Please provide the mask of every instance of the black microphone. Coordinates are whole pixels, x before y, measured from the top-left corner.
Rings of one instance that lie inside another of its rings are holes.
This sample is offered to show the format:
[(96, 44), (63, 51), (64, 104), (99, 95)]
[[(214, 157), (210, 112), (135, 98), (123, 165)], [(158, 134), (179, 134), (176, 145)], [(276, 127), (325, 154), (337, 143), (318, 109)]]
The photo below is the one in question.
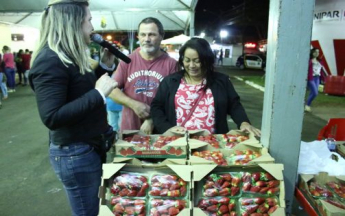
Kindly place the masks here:
[(105, 48), (106, 48), (114, 55), (123, 61), (128, 64), (131, 62), (131, 59), (125, 55), (120, 51), (109, 43), (103, 39), (101, 35), (97, 34), (92, 34), (91, 39), (91, 40)]

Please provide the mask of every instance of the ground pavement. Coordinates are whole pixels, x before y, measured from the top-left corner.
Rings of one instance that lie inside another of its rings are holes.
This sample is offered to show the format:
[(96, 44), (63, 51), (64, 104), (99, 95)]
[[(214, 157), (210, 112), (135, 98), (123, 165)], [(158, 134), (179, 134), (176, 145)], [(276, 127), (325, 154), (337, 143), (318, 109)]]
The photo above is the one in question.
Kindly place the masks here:
[[(17, 215), (34, 216), (42, 215), (51, 216), (61, 216), (70, 215), (70, 209), (64, 192), (61, 184), (57, 179), (50, 165), (48, 157), (48, 131), (43, 125), (38, 114), (34, 94), (28, 86), (25, 87), (19, 86), (15, 93), (10, 93), (8, 100), (3, 101), (3, 106), (0, 110), (0, 169), (1, 173), (0, 178), (0, 216), (13, 216)], [(235, 87), (241, 98), (243, 104), (254, 126), (261, 128), (261, 124), (263, 101), (263, 93), (235, 79), (232, 79)], [(302, 140), (307, 141), (314, 140), (320, 128), (326, 124), (326, 121), (312, 114), (306, 114), (303, 123)], [(245, 74), (262, 76), (262, 73), (258, 71), (242, 71), (224, 67), (219, 69), (230, 76)], [(303, 212), (297, 212), (296, 215), (303, 215)]]

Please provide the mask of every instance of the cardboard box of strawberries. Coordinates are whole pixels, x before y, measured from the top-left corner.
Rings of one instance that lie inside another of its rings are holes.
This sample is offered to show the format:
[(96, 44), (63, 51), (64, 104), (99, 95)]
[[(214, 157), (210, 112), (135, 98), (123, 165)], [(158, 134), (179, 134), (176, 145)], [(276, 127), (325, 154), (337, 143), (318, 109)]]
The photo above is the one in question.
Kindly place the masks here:
[(324, 216), (332, 216), (345, 215), (345, 176), (329, 176), (326, 172), (321, 172), (317, 175), (305, 174), (301, 174), (300, 179), (299, 188), (303, 194), (307, 199), (320, 214)]
[(99, 192), (100, 202), (100, 210), (99, 215), (104, 216), (127, 216), (131, 215), (140, 216), (162, 216), (166, 215), (173, 216), (190, 216), (191, 209), (191, 193), (191, 167), (186, 165), (166, 165), (154, 168), (152, 167), (139, 166), (124, 164), (104, 164), (102, 182)]
[(236, 167), (227, 168), (214, 165), (191, 165), (193, 168), (193, 175), (192, 184), (194, 196), (193, 202), (194, 206), (193, 211), (193, 215), (204, 216), (249, 216), (253, 215), (262, 216), (268, 215), (279, 216), (285, 215), (285, 193), (282, 170), (284, 169), (282, 164), (261, 164), (255, 167), (246, 167), (242, 168)]

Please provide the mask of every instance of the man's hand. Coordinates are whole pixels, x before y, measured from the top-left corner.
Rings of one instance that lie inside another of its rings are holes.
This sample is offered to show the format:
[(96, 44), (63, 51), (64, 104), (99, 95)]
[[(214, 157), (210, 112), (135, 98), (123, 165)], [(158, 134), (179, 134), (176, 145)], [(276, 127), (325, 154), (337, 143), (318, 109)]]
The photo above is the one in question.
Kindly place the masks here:
[(100, 61), (108, 67), (111, 68), (114, 64), (115, 56), (111, 53), (110, 53), (108, 49), (104, 48), (101, 48), (100, 57)]
[(261, 137), (261, 131), (258, 129), (254, 127), (247, 122), (243, 122), (240, 127), (241, 132), (250, 132), (254, 133), (255, 136)]
[(144, 103), (138, 101), (134, 101), (134, 99), (130, 107), (136, 114), (140, 119), (145, 119), (149, 117), (150, 111), (150, 106)]
[(140, 128), (140, 130), (149, 135), (152, 133), (153, 129), (154, 125), (153, 127), (153, 123), (152, 119), (146, 119), (143, 123)]

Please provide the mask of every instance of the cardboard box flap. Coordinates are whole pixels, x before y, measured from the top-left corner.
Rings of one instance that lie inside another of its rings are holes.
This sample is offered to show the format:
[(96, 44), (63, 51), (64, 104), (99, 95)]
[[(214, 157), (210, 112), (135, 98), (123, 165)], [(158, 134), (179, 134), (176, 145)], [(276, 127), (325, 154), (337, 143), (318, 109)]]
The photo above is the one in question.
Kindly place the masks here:
[(198, 216), (206, 216), (208, 215), (204, 213), (201, 209), (196, 207), (197, 208), (193, 208), (193, 215)]
[(201, 147), (208, 146), (209, 144), (205, 142), (199, 140), (193, 139), (189, 139), (188, 142), (190, 149), (196, 149)]
[(189, 136), (193, 136), (195, 135), (200, 136), (204, 136), (211, 135), (210, 132), (209, 132), (206, 130), (198, 129), (200, 130), (188, 130), (188, 132)]
[(184, 159), (166, 159), (160, 163), (163, 165), (167, 165), (171, 164), (176, 165), (186, 165), (186, 160)]
[(97, 215), (102, 216), (114, 216), (114, 215), (113, 211), (112, 213), (108, 206), (104, 205), (101, 205), (99, 209), (99, 214)]
[(190, 158), (190, 162), (193, 164), (214, 164), (216, 165), (213, 161), (207, 160), (203, 158), (195, 156), (191, 156)]
[(322, 185), (326, 185), (327, 181), (328, 183), (329, 176), (327, 172), (319, 172), (317, 176), (316, 174), (314, 177), (316, 181)]
[(315, 177), (314, 176), (313, 174), (300, 174), (301, 180), (302, 178), (304, 182), (308, 182)]
[(190, 182), (191, 180), (191, 176), (192, 168), (191, 166), (183, 165), (174, 165), (168, 164), (167, 166), (171, 169), (179, 176), (184, 180)]
[(113, 159), (113, 163), (125, 163), (134, 165), (138, 165), (139, 166), (143, 164), (141, 161), (135, 158), (124, 158), (116, 157)]
[(274, 177), (278, 180), (284, 180), (283, 175), (284, 165), (282, 164), (258, 164), (258, 166), (259, 166), (268, 172)]
[(285, 209), (281, 207), (282, 208), (277, 208), (276, 211), (275, 211), (269, 216), (285, 216), (286, 214), (285, 213)]
[(284, 181), (281, 181), (279, 186), (280, 188), (280, 193), (284, 192), (283, 193), (280, 197), (279, 195), (279, 203), (280, 207), (285, 208), (286, 208), (285, 199), (285, 185)]
[(338, 216), (345, 215), (345, 210), (331, 204), (321, 199), (320, 200), (320, 201), (324, 207), (325, 208), (330, 212), (332, 212), (332, 216), (335, 215), (333, 216)]
[(345, 181), (345, 176), (336, 176), (336, 178), (342, 181)]
[(251, 164), (256, 163), (254, 164), (263, 163), (272, 163), (276, 160), (274, 158), (267, 154), (268, 155), (263, 155), (249, 162), (249, 164)]
[(105, 179), (109, 179), (113, 174), (117, 172), (121, 169), (127, 164), (124, 163), (120, 163), (116, 164), (103, 164), (103, 178)]
[(163, 149), (164, 147), (171, 146), (179, 146), (186, 145), (187, 141), (186, 142), (186, 137), (182, 137), (177, 139), (173, 141), (172, 141), (161, 148)]
[(170, 129), (166, 131), (166, 132), (161, 135), (165, 136), (186, 136), (186, 131), (180, 131), (179, 129), (173, 128), (174, 129)]
[(183, 209), (179, 214), (176, 215), (178, 216), (190, 216), (191, 215), (190, 212), (191, 211), (188, 207), (187, 209)]
[(214, 169), (218, 166), (215, 164), (213, 165), (191, 165), (191, 166), (193, 170), (193, 181), (199, 181), (201, 180)]

